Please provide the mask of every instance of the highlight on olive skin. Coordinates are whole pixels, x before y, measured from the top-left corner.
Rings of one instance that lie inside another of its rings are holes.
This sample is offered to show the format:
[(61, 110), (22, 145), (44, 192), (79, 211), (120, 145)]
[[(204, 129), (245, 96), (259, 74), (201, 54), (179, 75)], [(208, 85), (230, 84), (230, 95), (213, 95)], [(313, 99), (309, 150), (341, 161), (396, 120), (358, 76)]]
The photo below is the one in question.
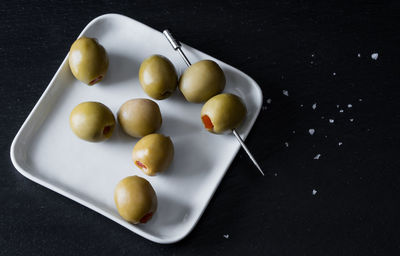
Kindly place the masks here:
[(157, 103), (149, 99), (137, 98), (139, 99), (132, 99), (125, 102), (120, 108), (117, 115), (118, 121), (121, 127), (126, 134), (133, 137), (140, 138), (147, 135), (155, 132), (161, 127), (162, 123), (162, 118), (161, 114), (160, 109)]
[(116, 122), (113, 114), (109, 108), (103, 104), (98, 102), (84, 102), (77, 105), (72, 111), (70, 115), (69, 121), (71, 129), (75, 135), (84, 140), (91, 142), (98, 142), (103, 141), (111, 137), (115, 127)]
[(197, 103), (204, 102), (208, 100), (215, 95), (222, 92), (225, 87), (226, 79), (223, 71), (217, 63), (211, 60), (202, 60), (193, 64), (187, 68), (180, 78), (179, 83), (179, 88), (182, 93), (187, 101)]
[(132, 159), (135, 165), (140, 169), (147, 175), (152, 176), (164, 171), (169, 167), (173, 159), (174, 155), (174, 146), (170, 138), (161, 134), (154, 133), (144, 137), (137, 142), (134, 147), (132, 153)]
[(152, 55), (144, 60), (141, 65), (139, 71), (139, 81), (143, 89), (147, 95), (154, 99), (158, 100), (162, 100), (168, 98), (175, 90), (177, 86), (178, 77), (174, 66), (169, 59), (161, 55)]
[(127, 221), (133, 224), (145, 223), (149, 221), (153, 216), (157, 209), (157, 196), (155, 191), (150, 183), (145, 179), (138, 176), (130, 176), (121, 180), (116, 186), (114, 192), (114, 199), (117, 210), (121, 217)]
[(233, 129), (238, 127), (242, 122), (246, 115), (247, 111), (246, 107), (242, 100), (237, 96), (233, 94), (227, 93), (219, 94), (213, 97), (206, 102), (203, 106), (201, 110), (201, 120), (204, 126), (204, 128), (213, 133), (222, 133)]
[(106, 74), (108, 69), (109, 61), (107, 53), (104, 47), (98, 43), (95, 38), (81, 37), (75, 41), (72, 45), (70, 49), (68, 60), (71, 71), (75, 78), (79, 80), (88, 85), (93, 85), (99, 82), (104, 78)]

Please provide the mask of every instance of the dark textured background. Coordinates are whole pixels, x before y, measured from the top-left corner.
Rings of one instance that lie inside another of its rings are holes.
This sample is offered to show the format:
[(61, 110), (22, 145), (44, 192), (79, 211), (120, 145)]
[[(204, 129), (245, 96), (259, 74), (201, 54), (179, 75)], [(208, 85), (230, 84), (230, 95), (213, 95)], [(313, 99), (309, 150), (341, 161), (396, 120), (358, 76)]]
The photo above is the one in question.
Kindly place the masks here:
[[(0, 165), (0, 255), (198, 255), (237, 255), (247, 253), (258, 255), (400, 255), (399, 202), (400, 161), (399, 152), (400, 131), (399, 45), (400, 5), (398, 1), (354, 2), (343, 5), (324, 1), (225, 1), (196, 2), (186, 1), (0, 1), (0, 8), (0, 143), (2, 155)], [(67, 53), (72, 42), (89, 21), (98, 16), (110, 12), (124, 14), (159, 30), (169, 27), (180, 40), (244, 71), (260, 83), (264, 96), (264, 107), (247, 140), (255, 156), (270, 175), (262, 179), (243, 151), (238, 154), (201, 219), (189, 236), (176, 244), (160, 245), (146, 240), (102, 216), (25, 178), (13, 168), (9, 155), (9, 149), (13, 138), (51, 79)], [(370, 55), (375, 52), (380, 54), (378, 60), (372, 60)], [(317, 130), (312, 137), (308, 132), (309, 127)], [(283, 88), (289, 91), (289, 98), (282, 94)], [(311, 106), (315, 101), (318, 105), (314, 111)], [(336, 119), (333, 124), (328, 123), (329, 118)], [(272, 98), (272, 104), (265, 103), (268, 98)], [(313, 159), (319, 152), (321, 159)]]

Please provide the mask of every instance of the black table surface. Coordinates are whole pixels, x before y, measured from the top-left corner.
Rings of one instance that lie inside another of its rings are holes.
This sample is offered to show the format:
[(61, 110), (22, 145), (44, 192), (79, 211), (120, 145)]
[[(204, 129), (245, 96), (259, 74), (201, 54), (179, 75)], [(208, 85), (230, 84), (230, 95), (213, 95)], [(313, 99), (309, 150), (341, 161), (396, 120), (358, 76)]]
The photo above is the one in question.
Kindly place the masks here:
[[(0, 255), (232, 255), (241, 255), (248, 252), (257, 255), (398, 255), (400, 247), (399, 234), (400, 142), (399, 27), (400, 5), (398, 1), (354, 2), (344, 4), (322, 1), (200, 1), (152, 1), (0, 1), (0, 8), (0, 130), (1, 161), (0, 166)], [(184, 42), (242, 70), (256, 80), (262, 88), (264, 98), (263, 108), (246, 142), (268, 175), (262, 178), (242, 149), (238, 153), (196, 227), (185, 239), (175, 244), (163, 245), (146, 240), (99, 214), (25, 178), (13, 167), (9, 155), (11, 142), (65, 57), (71, 44), (88, 22), (104, 13), (121, 13), (159, 30), (169, 28)], [(309, 129), (315, 129), (311, 136)]]

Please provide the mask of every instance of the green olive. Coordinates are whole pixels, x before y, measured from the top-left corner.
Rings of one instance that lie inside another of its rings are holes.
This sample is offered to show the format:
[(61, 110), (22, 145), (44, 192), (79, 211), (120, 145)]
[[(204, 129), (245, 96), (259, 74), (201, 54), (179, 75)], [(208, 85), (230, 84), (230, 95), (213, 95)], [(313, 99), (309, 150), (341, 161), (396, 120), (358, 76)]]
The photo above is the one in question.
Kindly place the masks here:
[(222, 70), (217, 63), (211, 60), (202, 60), (188, 67), (180, 78), (179, 83), (179, 88), (182, 93), (188, 102), (205, 102), (213, 96), (223, 91), (226, 81), (225, 76)]
[(155, 99), (160, 100), (167, 98), (174, 92), (177, 86), (177, 74), (175, 69), (172, 63), (165, 57), (161, 55), (152, 55), (143, 61), (140, 67), (139, 72), (139, 80), (142, 87), (145, 92), (151, 97)]
[(233, 94), (225, 93), (224, 94), (220, 94), (213, 97), (206, 102), (202, 108), (201, 113), (201, 118), (205, 128), (209, 131), (215, 133), (222, 133), (228, 130), (232, 130), (240, 125), (247, 113), (246, 107), (242, 100), (237, 96)]
[(84, 83), (89, 85), (93, 85), (98, 82), (102, 80), (106, 74), (108, 68), (109, 62), (108, 57), (106, 51), (103, 46), (99, 44), (95, 38), (81, 37), (75, 41), (72, 45), (70, 49), (69, 56), (69, 65), (71, 70), (73, 74), (76, 78)]
[(157, 208), (157, 197), (155, 192), (153, 188), (149, 182), (145, 179), (138, 176), (130, 176), (121, 180), (117, 185), (114, 192), (114, 199), (118, 212), (122, 218), (131, 223), (136, 224), (141, 223), (145, 223), (151, 219)]
[(125, 102), (120, 108), (118, 112), (118, 121), (125, 133), (133, 137), (139, 138), (149, 134), (153, 133), (161, 127), (162, 121), (161, 113), (158, 104), (151, 100), (147, 99), (132, 99)]
[(171, 163), (173, 159), (174, 153), (174, 147), (170, 137), (167, 137), (161, 134), (154, 133), (146, 136), (139, 140), (134, 147), (132, 154), (132, 158), (136, 166), (138, 166), (146, 175), (153, 176), (160, 172), (161, 172), (168, 168)]
[(115, 119), (113, 114), (110, 109), (101, 103), (97, 102), (83, 102), (76, 106), (71, 112), (69, 121), (72, 131), (80, 138), (87, 141), (93, 142), (97, 142), (105, 140), (109, 138), (112, 134), (115, 127)]

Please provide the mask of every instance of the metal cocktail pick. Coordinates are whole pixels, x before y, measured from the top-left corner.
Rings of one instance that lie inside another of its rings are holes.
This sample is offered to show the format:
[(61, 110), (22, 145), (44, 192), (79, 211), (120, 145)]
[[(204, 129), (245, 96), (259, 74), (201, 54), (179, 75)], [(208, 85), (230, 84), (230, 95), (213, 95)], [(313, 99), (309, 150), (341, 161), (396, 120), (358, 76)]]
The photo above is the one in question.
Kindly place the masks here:
[[(170, 43), (174, 50), (178, 51), (181, 56), (187, 65), (188, 66), (192, 65), (184, 53), (181, 48), (181, 44), (177, 41), (176, 41), (168, 29), (164, 30), (163, 33)], [(251, 160), (261, 173), (264, 177), (264, 173), (259, 165), (249, 150), (244, 143), (243, 139), (240, 136), (234, 128), (232, 132), (242, 147), (248, 155)]]

